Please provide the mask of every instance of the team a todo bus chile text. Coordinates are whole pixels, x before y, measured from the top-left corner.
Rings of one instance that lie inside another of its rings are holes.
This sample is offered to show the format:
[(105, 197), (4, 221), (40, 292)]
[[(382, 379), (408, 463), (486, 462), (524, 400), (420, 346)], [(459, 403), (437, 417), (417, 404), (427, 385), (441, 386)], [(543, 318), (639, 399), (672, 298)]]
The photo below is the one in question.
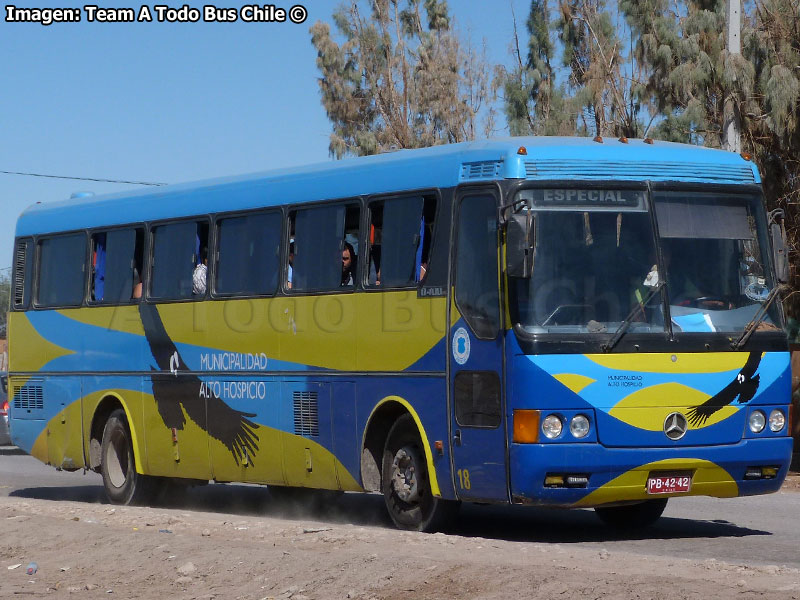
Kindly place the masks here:
[(85, 16), (86, 22), (197, 22), (201, 20), (205, 22), (233, 22), (239, 20), (246, 22), (273, 22), (284, 23), (289, 18), (294, 24), (306, 21), (307, 11), (302, 5), (294, 5), (288, 10), (271, 5), (259, 5), (253, 4), (235, 8), (219, 8), (213, 5), (204, 5), (201, 9), (184, 5), (179, 8), (175, 8), (164, 5), (141, 5), (138, 9), (130, 8), (106, 8), (95, 5), (86, 5), (82, 8), (20, 8), (13, 5), (5, 5), (5, 22), (36, 23), (46, 26), (57, 23), (81, 22)]

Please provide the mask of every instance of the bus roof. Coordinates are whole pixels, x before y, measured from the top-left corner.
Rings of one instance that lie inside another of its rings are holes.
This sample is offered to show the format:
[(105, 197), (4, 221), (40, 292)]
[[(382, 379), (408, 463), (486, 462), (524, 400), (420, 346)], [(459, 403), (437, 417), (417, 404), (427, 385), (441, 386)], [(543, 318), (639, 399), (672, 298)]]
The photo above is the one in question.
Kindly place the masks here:
[[(18, 219), (16, 235), (22, 236), (222, 212), (408, 190), (454, 186), (463, 182), (514, 179), (569, 181), (613, 180), (626, 181), (672, 181), (701, 183), (746, 184), (761, 183), (755, 165), (737, 154), (697, 146), (657, 141), (650, 143), (634, 139), (624, 142), (611, 138), (599, 143), (587, 137), (515, 137), (438, 146), (328, 162), (197, 182), (128, 190), (119, 193), (78, 198), (31, 205)], [(527, 155), (517, 153), (521, 145), (527, 149)]]

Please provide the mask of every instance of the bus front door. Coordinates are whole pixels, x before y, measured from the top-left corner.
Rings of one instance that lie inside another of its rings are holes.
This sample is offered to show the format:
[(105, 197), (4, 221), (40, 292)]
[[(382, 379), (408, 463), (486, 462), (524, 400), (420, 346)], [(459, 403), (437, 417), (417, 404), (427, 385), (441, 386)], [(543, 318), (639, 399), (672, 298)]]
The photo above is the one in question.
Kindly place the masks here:
[(459, 196), (456, 240), (454, 301), (451, 308), (454, 314), (449, 335), (449, 381), (451, 396), (451, 445), (455, 489), (460, 499), (479, 501), (508, 501), (506, 435), (504, 413), (502, 320), (499, 287), (497, 196), (493, 188), (463, 193)]

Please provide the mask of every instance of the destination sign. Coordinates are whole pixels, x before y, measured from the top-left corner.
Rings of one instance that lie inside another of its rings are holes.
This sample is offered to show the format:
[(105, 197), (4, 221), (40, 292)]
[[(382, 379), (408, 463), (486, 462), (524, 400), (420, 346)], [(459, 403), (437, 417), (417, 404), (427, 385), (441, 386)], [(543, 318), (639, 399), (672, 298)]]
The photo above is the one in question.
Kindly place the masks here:
[(623, 190), (601, 189), (571, 188), (554, 188), (552, 189), (529, 189), (520, 193), (520, 197), (531, 200), (536, 207), (601, 207), (606, 208), (615, 207), (640, 208), (644, 206), (643, 202), (645, 194), (644, 190)]

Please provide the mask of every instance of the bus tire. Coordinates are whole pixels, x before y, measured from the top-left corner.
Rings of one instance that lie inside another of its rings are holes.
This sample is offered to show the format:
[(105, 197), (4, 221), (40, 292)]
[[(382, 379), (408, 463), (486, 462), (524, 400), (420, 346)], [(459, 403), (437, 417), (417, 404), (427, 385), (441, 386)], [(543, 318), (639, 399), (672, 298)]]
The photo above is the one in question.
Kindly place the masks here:
[(108, 498), (112, 503), (125, 505), (146, 503), (154, 497), (157, 487), (155, 478), (142, 475), (136, 472), (132, 442), (132, 438), (124, 410), (116, 409), (110, 414), (103, 431), (101, 450), (101, 470), (105, 492)]
[(399, 529), (430, 532), (445, 529), (453, 523), (459, 507), (459, 503), (435, 497), (432, 493), (424, 450), (415, 424), (410, 415), (404, 414), (394, 424), (388, 434), (383, 455), (382, 476), (382, 488), (386, 505), (392, 521)]
[(620, 530), (633, 530), (648, 527), (660, 518), (667, 504), (667, 498), (644, 501), (636, 504), (608, 507), (596, 507), (595, 511), (598, 517), (607, 525)]

